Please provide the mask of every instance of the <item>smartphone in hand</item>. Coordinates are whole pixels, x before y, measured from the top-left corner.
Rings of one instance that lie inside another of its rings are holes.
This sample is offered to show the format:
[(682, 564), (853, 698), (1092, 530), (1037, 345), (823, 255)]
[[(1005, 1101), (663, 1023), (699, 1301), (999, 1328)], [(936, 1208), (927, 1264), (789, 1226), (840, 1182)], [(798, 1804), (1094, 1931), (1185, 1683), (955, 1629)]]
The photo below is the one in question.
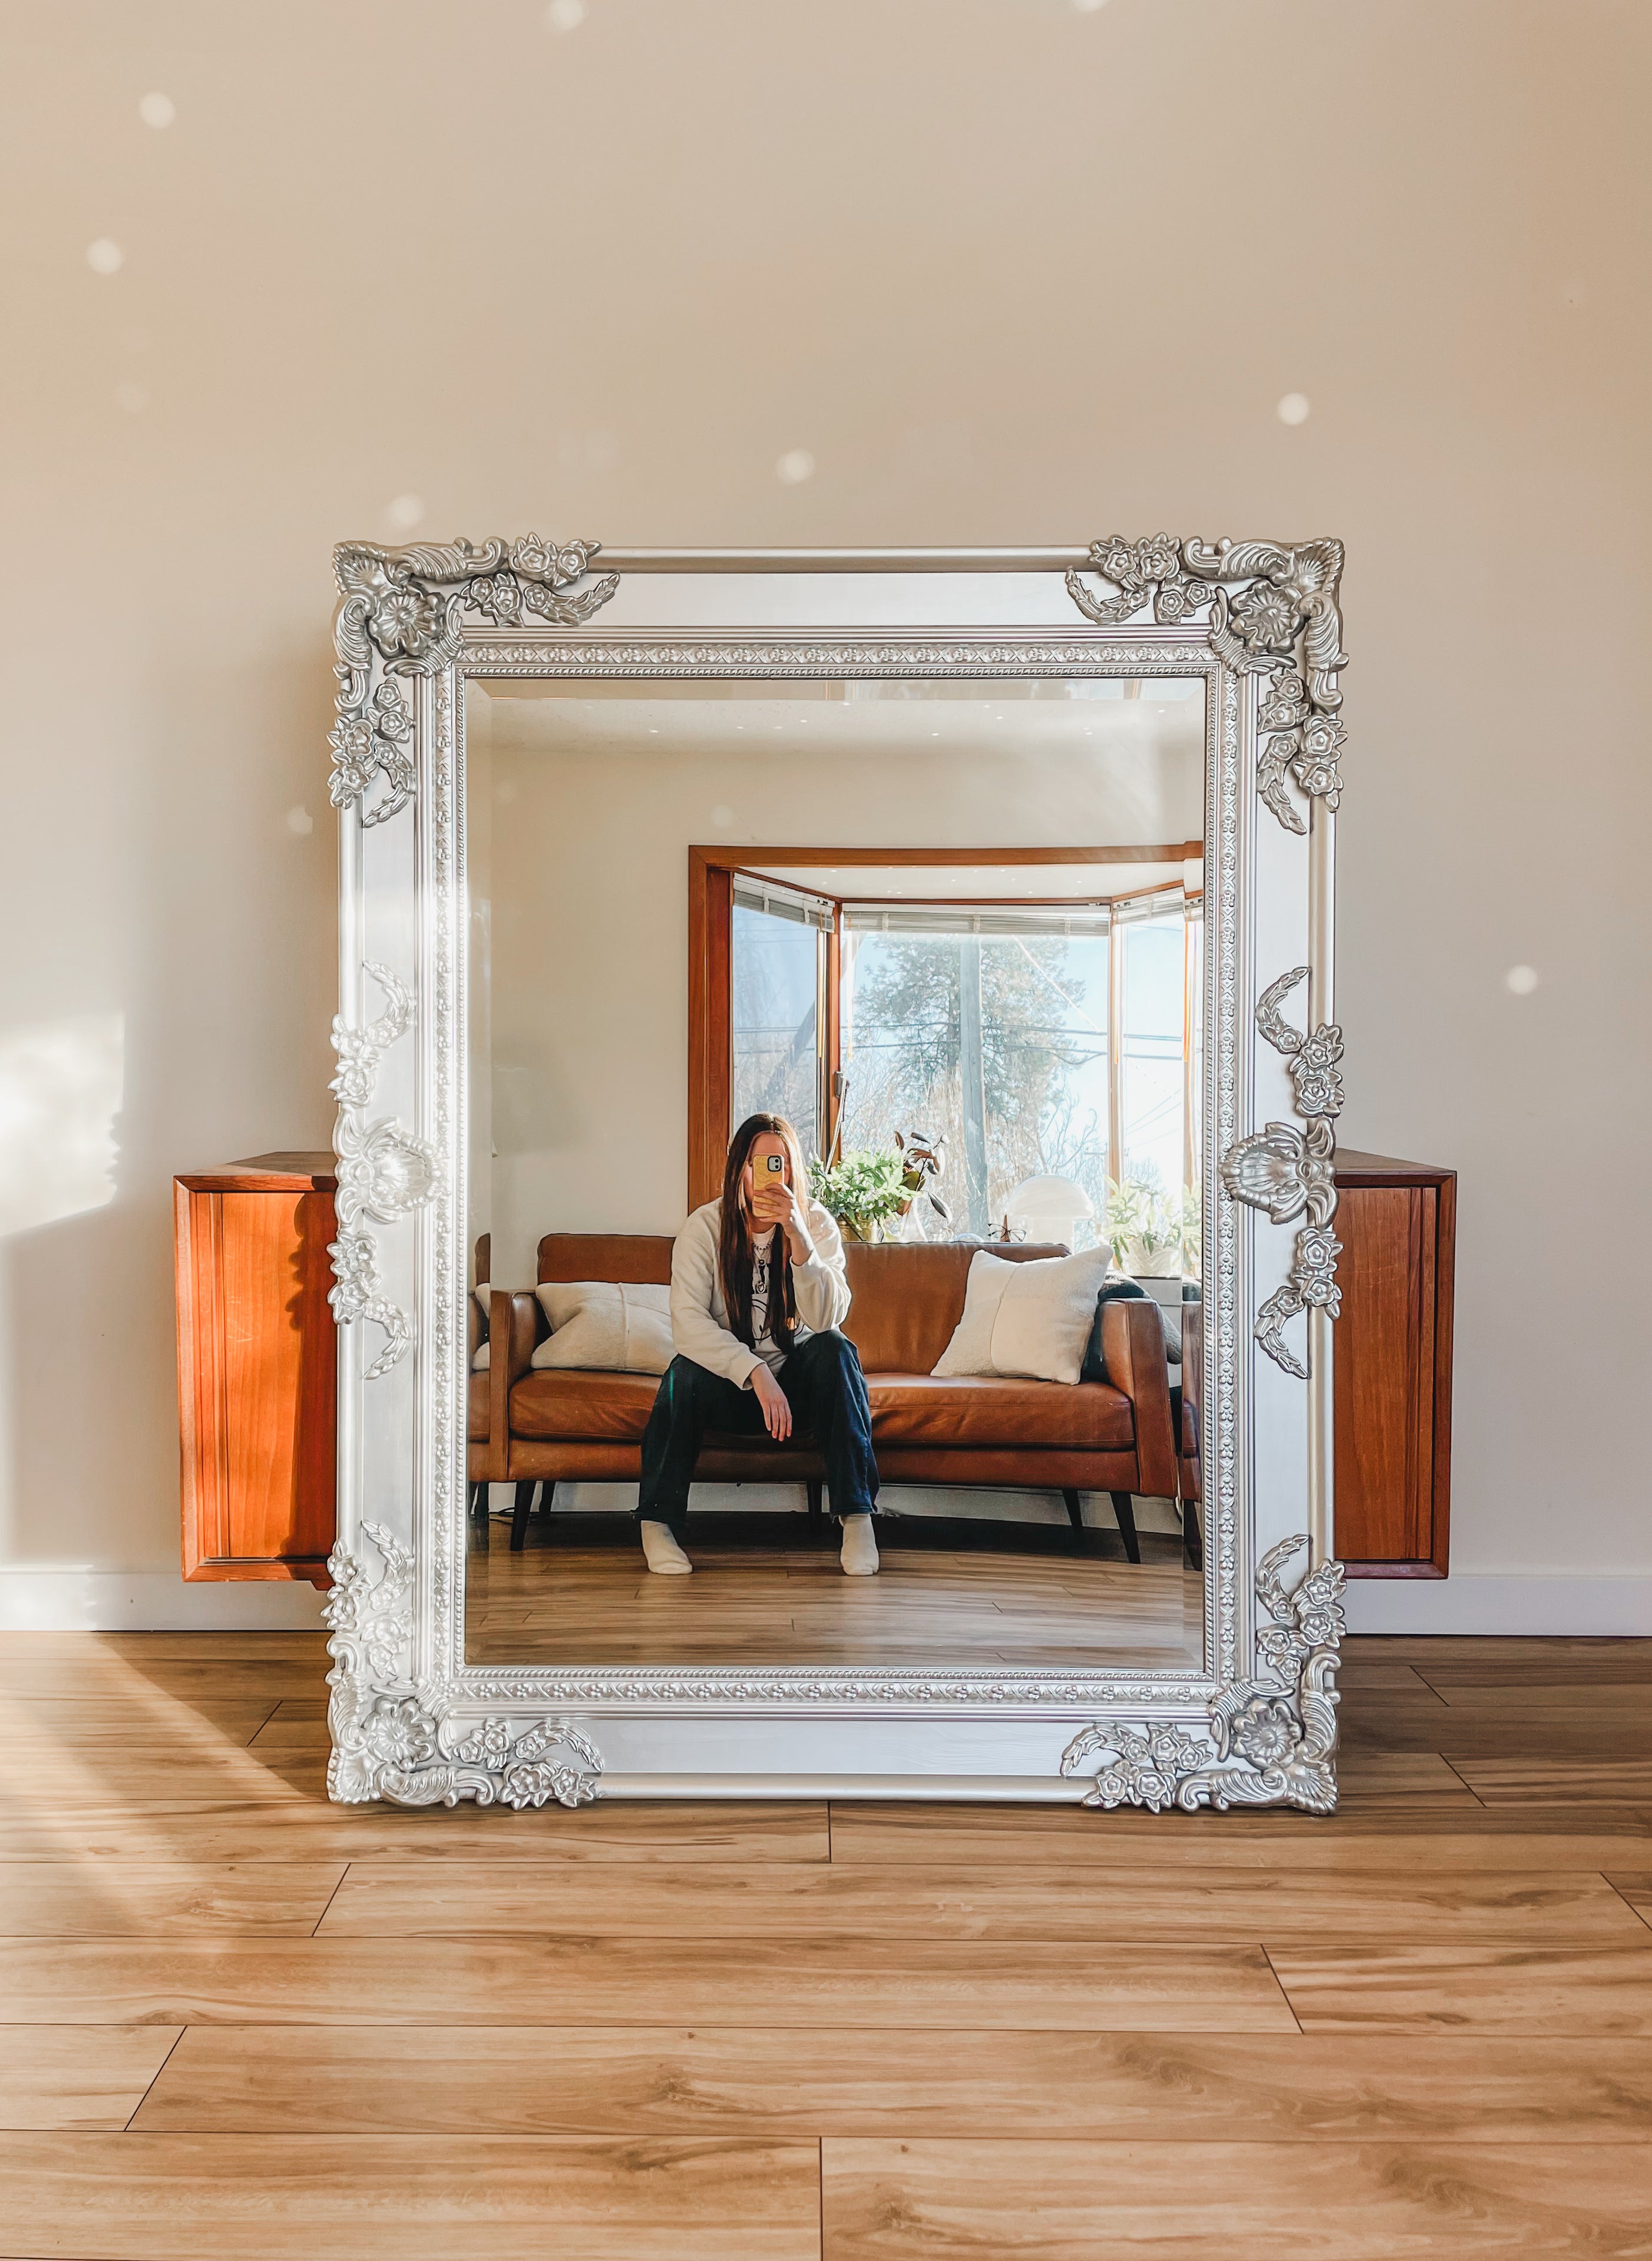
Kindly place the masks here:
[(771, 1153), (755, 1159), (752, 1166), (752, 1211), (755, 1220), (768, 1224), (782, 1223), (787, 1213), (787, 1189), (785, 1159), (782, 1155)]

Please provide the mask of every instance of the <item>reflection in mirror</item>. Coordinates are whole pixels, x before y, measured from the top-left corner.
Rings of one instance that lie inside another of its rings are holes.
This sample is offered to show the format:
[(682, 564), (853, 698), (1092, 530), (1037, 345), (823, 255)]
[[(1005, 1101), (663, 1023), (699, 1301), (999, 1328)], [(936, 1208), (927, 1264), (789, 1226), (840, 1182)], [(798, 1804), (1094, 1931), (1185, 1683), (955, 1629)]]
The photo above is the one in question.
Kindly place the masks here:
[[(469, 1662), (628, 1667), (810, 1664), (1182, 1669), (1203, 1661), (1199, 1457), (1205, 722), (1203, 678), (1153, 681), (472, 684), (467, 701), (471, 1482), (465, 1621)], [(751, 1116), (771, 1118), (735, 1182), (736, 1223), (725, 1238), (719, 1202), (729, 1147)]]

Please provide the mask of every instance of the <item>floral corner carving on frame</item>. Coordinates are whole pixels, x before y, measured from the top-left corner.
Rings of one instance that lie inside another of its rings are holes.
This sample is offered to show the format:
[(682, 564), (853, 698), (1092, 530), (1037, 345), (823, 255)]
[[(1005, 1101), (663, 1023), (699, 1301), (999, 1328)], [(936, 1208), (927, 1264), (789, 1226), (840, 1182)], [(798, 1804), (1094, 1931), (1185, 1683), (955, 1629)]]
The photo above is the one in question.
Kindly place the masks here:
[(1063, 1776), (1082, 1776), (1091, 1760), (1101, 1761), (1084, 1804), (1110, 1810), (1126, 1805), (1150, 1809), (1284, 1805), (1326, 1814), (1336, 1807), (1337, 1693), (1335, 1677), (1346, 1622), (1341, 1606), (1342, 1565), (1330, 1561), (1309, 1571), (1289, 1590), (1281, 1575), (1285, 1564), (1309, 1545), (1300, 1533), (1271, 1548), (1258, 1568), (1255, 1590), (1271, 1621), (1258, 1635), (1258, 1653), (1274, 1680), (1238, 1683), (1217, 1698), (1203, 1733), (1174, 1721), (1144, 1721), (1138, 1727), (1106, 1723), (1085, 1728), (1067, 1746), (1059, 1766)]
[(341, 544), (334, 554), (341, 601), (336, 625), (337, 717), (328, 742), (334, 754), (329, 795), (335, 808), (357, 807), (363, 825), (382, 823), (412, 802), (416, 772), (407, 745), (415, 727), (399, 678), (437, 673), (457, 657), (466, 613), (498, 628), (580, 627), (611, 598), (618, 585), (617, 574), (587, 579), (599, 542), (585, 541), (557, 545), (530, 534), (510, 542), (496, 538), (477, 546), (466, 541), (398, 549), (362, 542)]
[(1087, 569), (1117, 593), (1098, 596), (1078, 570), (1067, 572), (1067, 586), (1077, 607), (1099, 626), (1120, 627), (1148, 609), (1158, 626), (1179, 625), (1209, 607), (1208, 642), (1219, 658), (1238, 673), (1268, 678), (1258, 719), (1263, 739), (1257, 772), (1258, 793), (1282, 825), (1300, 835), (1308, 829), (1285, 785), (1288, 775), (1304, 793), (1335, 811), (1342, 791), (1340, 763), (1346, 742), (1337, 675), (1345, 664), (1338, 590), (1345, 556), (1340, 542), (1327, 539), (1296, 544), (1221, 540), (1212, 545), (1159, 535), (1136, 541), (1116, 535), (1093, 543)]
[(514, 1734), (505, 1721), (489, 1719), (455, 1736), (446, 1717), (406, 1671), (411, 1647), (412, 1554), (382, 1525), (363, 1525), (381, 1559), (376, 1578), (362, 1558), (340, 1543), (328, 1560), (334, 1584), (322, 1611), (334, 1664), (330, 1672), (328, 1796), (339, 1803), (382, 1800), (409, 1806), (454, 1805), (465, 1799), (521, 1809), (557, 1803), (569, 1808), (593, 1801), (599, 1791), (603, 1762), (591, 1741), (570, 1722), (547, 1718)]
[(390, 1120), (370, 1123), (366, 1116), (384, 1052), (412, 1026), (413, 1003), (407, 987), (385, 967), (370, 961), (363, 968), (386, 998), (385, 1012), (364, 1027), (355, 1027), (335, 1016), (331, 1039), (340, 1064), (329, 1087), (338, 1101), (334, 1142), (336, 1163), (338, 1239), (328, 1245), (335, 1280), (328, 1298), (341, 1325), (366, 1319), (384, 1330), (386, 1346), (364, 1371), (363, 1380), (377, 1379), (397, 1363), (412, 1344), (413, 1321), (384, 1292), (374, 1239), (360, 1224), (363, 1217), (385, 1224), (409, 1213), (428, 1199), (435, 1181), (435, 1159), (428, 1145)]

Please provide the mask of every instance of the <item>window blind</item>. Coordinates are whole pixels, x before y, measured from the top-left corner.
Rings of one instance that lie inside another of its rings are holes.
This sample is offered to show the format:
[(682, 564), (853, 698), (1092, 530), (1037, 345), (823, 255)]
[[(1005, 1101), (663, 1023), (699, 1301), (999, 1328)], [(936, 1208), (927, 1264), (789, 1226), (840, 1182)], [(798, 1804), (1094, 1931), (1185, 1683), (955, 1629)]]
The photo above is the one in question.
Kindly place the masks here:
[(828, 901), (793, 889), (736, 873), (732, 885), (732, 901), (736, 908), (759, 912), (828, 932), (833, 925), (833, 905)]
[(1110, 924), (1108, 908), (1102, 905), (1042, 908), (1026, 905), (972, 906), (926, 902), (898, 904), (844, 904), (844, 925), (850, 932), (916, 935), (969, 934), (1011, 937), (1106, 936)]

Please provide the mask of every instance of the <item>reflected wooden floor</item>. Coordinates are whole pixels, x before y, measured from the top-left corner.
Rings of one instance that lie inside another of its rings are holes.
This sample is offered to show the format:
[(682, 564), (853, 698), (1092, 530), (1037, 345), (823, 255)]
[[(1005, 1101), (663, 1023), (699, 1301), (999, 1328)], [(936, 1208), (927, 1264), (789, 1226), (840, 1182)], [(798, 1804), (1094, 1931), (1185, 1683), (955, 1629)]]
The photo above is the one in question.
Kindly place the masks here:
[(693, 1576), (651, 1576), (637, 1548), (542, 1544), (510, 1553), (507, 1524), (493, 1521), (485, 1550), (474, 1546), (467, 1561), (466, 1650), (468, 1662), (518, 1664), (914, 1664), (977, 1662), (1038, 1669), (1122, 1661), (1141, 1669), (1197, 1669), (1203, 1656), (1203, 1579), (1184, 1569), (1179, 1542), (1146, 1540), (1141, 1565), (1088, 1558), (949, 1552), (883, 1543), (878, 1577), (846, 1578), (834, 1549), (806, 1542), (782, 1547), (689, 1543)]
[[(1158, 2261), (1479, 2261), (1485, 2256), (1652, 2253), (1652, 1816), (1645, 1805), (1652, 1642), (1351, 1640), (1346, 1651), (1340, 1812), (1169, 1816), (989, 1805), (603, 1803), (574, 1812), (334, 1807), (324, 1800), (326, 1659), (319, 1635), (11, 1635), (0, 1640), (0, 2261), (1080, 2261), (1150, 2250)], [(950, 1590), (972, 1607), (965, 1568), (942, 1564)]]

